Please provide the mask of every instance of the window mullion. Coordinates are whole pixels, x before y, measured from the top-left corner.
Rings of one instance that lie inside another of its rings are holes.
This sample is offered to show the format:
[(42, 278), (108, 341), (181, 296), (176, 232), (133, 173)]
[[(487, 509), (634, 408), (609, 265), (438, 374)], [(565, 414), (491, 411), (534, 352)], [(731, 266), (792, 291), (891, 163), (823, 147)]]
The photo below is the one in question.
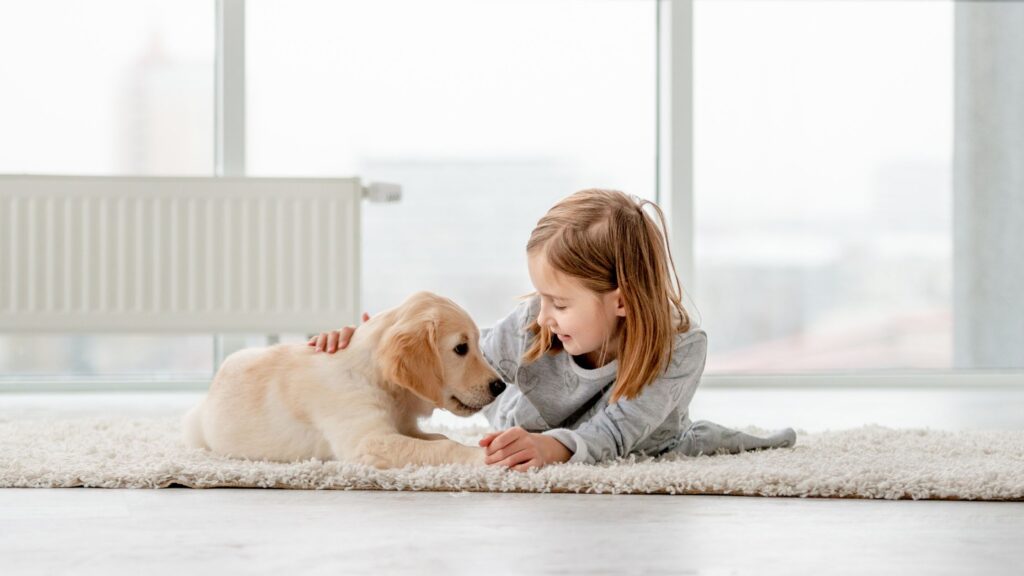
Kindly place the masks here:
[(246, 173), (245, 159), (245, 0), (218, 0), (216, 7), (217, 12), (215, 84), (216, 160), (215, 173), (220, 176), (242, 176)]
[(657, 196), (661, 202), (667, 218), (673, 259), (685, 294), (692, 300), (696, 286), (693, 169), (693, 0), (659, 0), (657, 21), (659, 42), (658, 51), (658, 107), (657, 180), (658, 185)]
[[(240, 177), (246, 174), (245, 133), (245, 24), (245, 0), (217, 0), (216, 12), (215, 121), (215, 175), (227, 177)], [(245, 336), (218, 334), (213, 336), (213, 370), (217, 370), (225, 358), (235, 351), (245, 347)]]

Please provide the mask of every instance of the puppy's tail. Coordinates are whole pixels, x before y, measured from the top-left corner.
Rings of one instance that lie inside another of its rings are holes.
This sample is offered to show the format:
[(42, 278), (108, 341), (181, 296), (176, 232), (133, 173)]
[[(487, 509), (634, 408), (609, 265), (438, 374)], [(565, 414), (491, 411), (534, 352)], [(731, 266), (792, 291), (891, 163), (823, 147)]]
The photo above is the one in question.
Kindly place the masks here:
[(185, 444), (190, 447), (197, 448), (209, 449), (204, 437), (201, 418), (202, 408), (202, 403), (194, 407), (184, 416), (182, 421), (183, 425), (184, 437)]

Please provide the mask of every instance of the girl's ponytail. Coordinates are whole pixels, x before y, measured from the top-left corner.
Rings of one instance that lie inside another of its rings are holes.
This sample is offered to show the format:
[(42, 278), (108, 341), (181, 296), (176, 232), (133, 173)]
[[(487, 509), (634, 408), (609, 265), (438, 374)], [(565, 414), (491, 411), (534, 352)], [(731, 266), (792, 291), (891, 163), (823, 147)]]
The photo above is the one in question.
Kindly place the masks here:
[(689, 331), (689, 319), (683, 308), (677, 287), (678, 282), (666, 237), (643, 209), (648, 203), (655, 209), (664, 230), (664, 217), (659, 207), (652, 202), (641, 200), (619, 206), (612, 225), (610, 243), (615, 252), (616, 283), (626, 304), (626, 325), (620, 346), (618, 379), (611, 397), (612, 403), (623, 397), (630, 399), (636, 397), (644, 387), (664, 372), (671, 357), (674, 334)]

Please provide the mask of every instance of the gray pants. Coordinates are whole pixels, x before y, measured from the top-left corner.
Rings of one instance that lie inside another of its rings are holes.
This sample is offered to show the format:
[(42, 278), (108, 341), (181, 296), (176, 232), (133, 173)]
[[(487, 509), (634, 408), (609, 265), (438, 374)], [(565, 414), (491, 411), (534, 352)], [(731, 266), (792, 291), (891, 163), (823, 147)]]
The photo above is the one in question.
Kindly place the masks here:
[(688, 456), (711, 455), (721, 452), (732, 454), (750, 450), (791, 447), (796, 444), (796, 433), (790, 428), (777, 431), (765, 437), (754, 436), (707, 421), (697, 421), (692, 424), (690, 428), (682, 433), (679, 444), (671, 451), (681, 453)]

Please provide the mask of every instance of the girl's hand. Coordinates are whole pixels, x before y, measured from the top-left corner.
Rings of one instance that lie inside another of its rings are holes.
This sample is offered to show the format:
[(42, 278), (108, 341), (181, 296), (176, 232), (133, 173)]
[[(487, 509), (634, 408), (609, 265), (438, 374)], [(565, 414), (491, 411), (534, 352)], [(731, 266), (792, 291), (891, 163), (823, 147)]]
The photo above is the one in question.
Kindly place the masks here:
[(521, 427), (516, 427), (489, 434), (479, 441), (479, 445), (486, 448), (485, 463), (489, 465), (495, 464), (504, 466), (523, 473), (532, 468), (539, 468), (548, 464), (568, 461), (572, 454), (563, 444), (553, 437), (527, 432)]
[[(330, 332), (321, 333), (317, 336), (313, 336), (308, 343), (309, 346), (314, 346), (318, 352), (325, 351), (328, 353), (333, 353), (338, 350), (346, 348), (357, 327), (347, 326), (339, 330), (335, 330)], [(370, 319), (369, 315), (365, 311), (362, 315), (362, 320), (364, 323)]]

